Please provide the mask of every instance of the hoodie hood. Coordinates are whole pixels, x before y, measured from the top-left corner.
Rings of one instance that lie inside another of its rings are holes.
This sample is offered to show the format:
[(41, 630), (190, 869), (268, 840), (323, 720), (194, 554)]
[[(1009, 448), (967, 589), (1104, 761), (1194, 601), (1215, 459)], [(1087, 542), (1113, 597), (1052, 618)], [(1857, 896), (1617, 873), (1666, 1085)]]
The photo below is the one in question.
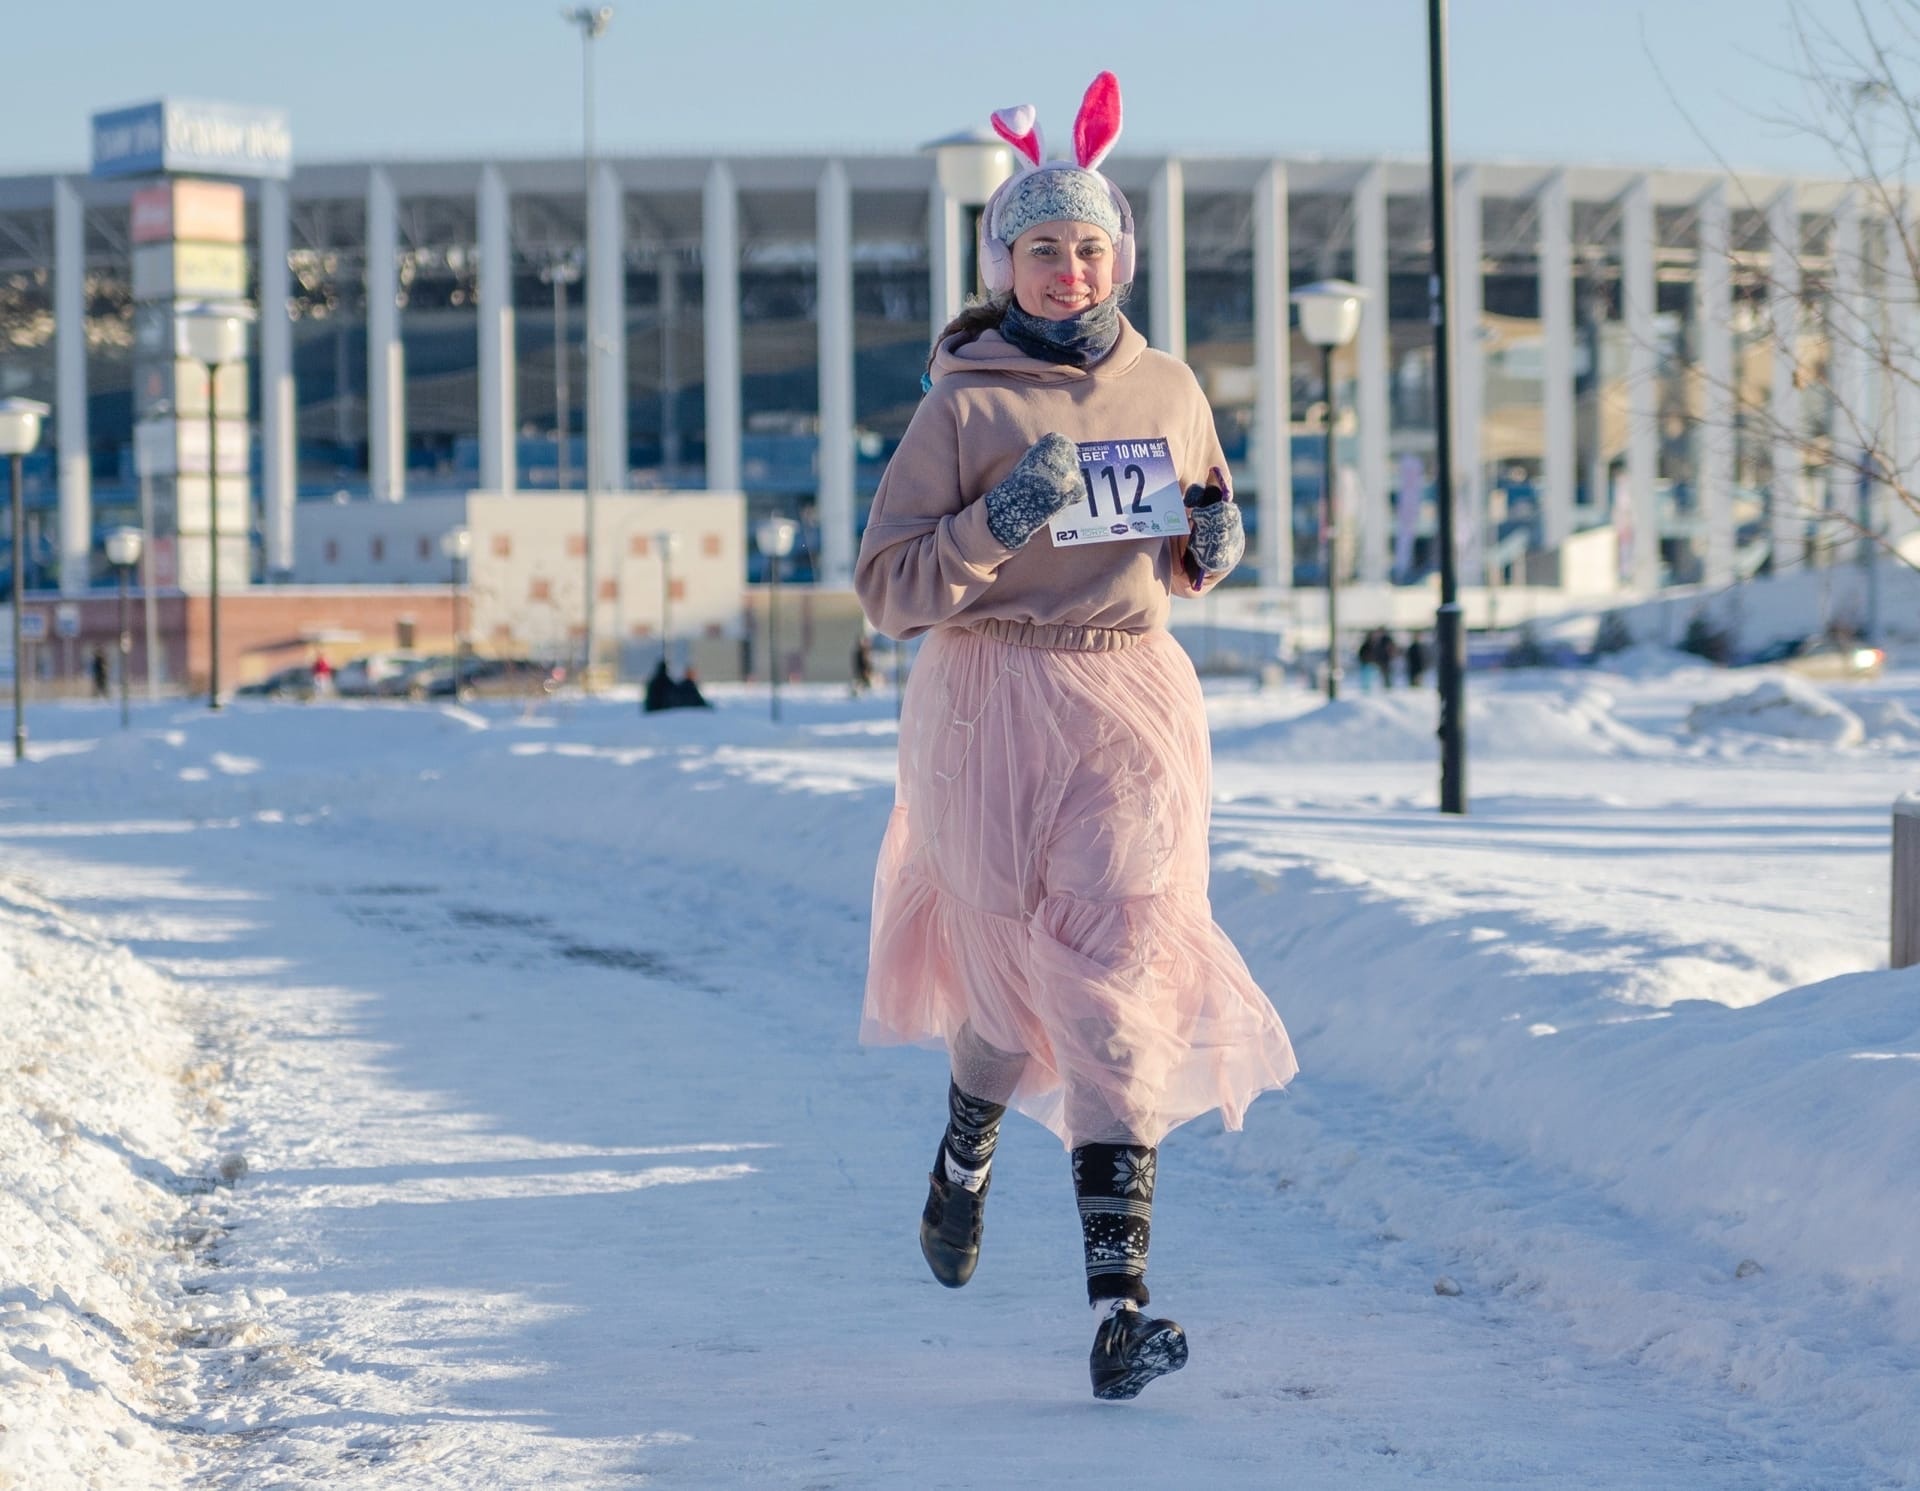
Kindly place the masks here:
[(934, 382), (953, 374), (982, 373), (1038, 384), (1055, 384), (1123, 376), (1136, 366), (1147, 349), (1147, 341), (1122, 314), (1120, 335), (1109, 353), (1098, 362), (1086, 368), (1042, 361), (1018, 349), (995, 329), (985, 330), (967, 340), (959, 333), (942, 341), (935, 354), (930, 376)]

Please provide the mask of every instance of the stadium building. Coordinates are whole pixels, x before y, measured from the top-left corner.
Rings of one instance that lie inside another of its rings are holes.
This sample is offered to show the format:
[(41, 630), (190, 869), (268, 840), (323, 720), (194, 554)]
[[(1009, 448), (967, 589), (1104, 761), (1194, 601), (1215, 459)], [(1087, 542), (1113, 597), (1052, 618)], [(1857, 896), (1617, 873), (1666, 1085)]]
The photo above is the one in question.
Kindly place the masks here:
[[(802, 520), (799, 578), (846, 586), (868, 500), (916, 405), (929, 340), (973, 284), (973, 221), (1011, 158), (996, 140), (962, 137), (888, 155), (401, 160), (285, 164), (245, 180), (245, 296), (262, 308), (246, 397), (251, 582), (328, 585), (326, 547), (295, 542), (312, 502), (368, 510), (429, 495), (579, 491), (699, 491), (744, 494), (746, 528), (773, 511)], [(1467, 163), (1456, 173), (1457, 463), (1463, 579), (1648, 595), (1675, 584), (1718, 583), (1807, 558), (1807, 505), (1855, 509), (1862, 487), (1844, 436), (1818, 461), (1779, 430), (1827, 431), (1841, 408), (1881, 407), (1920, 456), (1920, 417), (1910, 386), (1878, 388), (1868, 357), (1846, 338), (1818, 345), (1833, 316), (1879, 317), (1878, 264), (1906, 262), (1904, 242), (1847, 183), (1601, 167)], [(1364, 587), (1421, 584), (1433, 570), (1434, 427), (1426, 164), (1420, 160), (1200, 156), (1118, 157), (1107, 168), (1136, 205), (1142, 255), (1128, 313), (1156, 345), (1189, 361), (1208, 392), (1255, 536), (1244, 580), (1282, 591), (1322, 581), (1320, 358), (1289, 326), (1289, 287), (1337, 275), (1371, 293), (1358, 341), (1336, 361), (1343, 575)], [(137, 425), (153, 411), (141, 386), (134, 207), (140, 176), (75, 172), (0, 179), (0, 390), (51, 404), (51, 441), (29, 463), (29, 586), (74, 594), (108, 583), (101, 534), (138, 516)], [(1826, 369), (1810, 382), (1781, 351), (1783, 326), (1806, 338), (1797, 366)], [(739, 542), (746, 583), (763, 562)]]

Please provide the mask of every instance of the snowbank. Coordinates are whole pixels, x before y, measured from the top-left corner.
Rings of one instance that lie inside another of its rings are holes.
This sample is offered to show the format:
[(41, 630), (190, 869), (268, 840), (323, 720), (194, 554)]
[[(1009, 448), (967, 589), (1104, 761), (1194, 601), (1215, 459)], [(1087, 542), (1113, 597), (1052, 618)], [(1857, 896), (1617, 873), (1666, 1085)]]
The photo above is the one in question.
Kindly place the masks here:
[(1744, 693), (1694, 706), (1687, 718), (1687, 728), (1698, 737), (1731, 733), (1813, 742), (1831, 746), (1859, 746), (1868, 734), (1860, 717), (1819, 689), (1791, 675), (1768, 679)]
[(1869, 700), (1856, 705), (1854, 711), (1861, 721), (1869, 740), (1894, 745), (1920, 744), (1920, 719), (1897, 700)]
[(1910, 1243), (1920, 1229), (1920, 1199), (1907, 1176), (1920, 1145), (1920, 968), (1845, 975), (1736, 1010), (1703, 998), (1713, 970), (1678, 957), (1642, 970), (1628, 1002), (1617, 969), (1544, 968), (1550, 944), (1492, 935), (1477, 916), (1427, 918), (1366, 886), (1303, 868), (1277, 878), (1239, 871), (1215, 882), (1216, 907), (1286, 1011), (1308, 1072), (1384, 1088), (1414, 1101), (1440, 1103), (1472, 1134), (1590, 1178), (1621, 1206), (1722, 1242), (1730, 1270), (1744, 1257), (1877, 1291), (1911, 1339), (1920, 1340), (1920, 1260)]
[(1638, 681), (1670, 678), (1688, 673), (1710, 671), (1710, 665), (1697, 655), (1655, 643), (1638, 643), (1603, 656), (1594, 663), (1597, 669), (1621, 678)]
[[(1287, 719), (1232, 722), (1217, 720), (1213, 738), (1216, 751), (1258, 761), (1320, 763), (1427, 761), (1434, 757), (1439, 703), (1433, 692), (1404, 690), (1339, 700)], [(1497, 758), (1569, 759), (1659, 754), (1665, 745), (1615, 718), (1613, 696), (1598, 687), (1526, 680), (1505, 687), (1499, 692), (1469, 691), (1468, 732), (1476, 754)]]
[(197, 1250), (216, 1230), (208, 1196), (191, 1196), (196, 1112), (204, 1112), (217, 1067), (195, 1050), (177, 989), (127, 952), (92, 938), (20, 888), (0, 882), (0, 1008), (5, 1011), (5, 1062), (0, 1067), (0, 1488), (12, 1491), (175, 1486), (183, 1481), (184, 1459), (154, 1426), (194, 1401), (180, 1335), (190, 1322), (183, 1285)]

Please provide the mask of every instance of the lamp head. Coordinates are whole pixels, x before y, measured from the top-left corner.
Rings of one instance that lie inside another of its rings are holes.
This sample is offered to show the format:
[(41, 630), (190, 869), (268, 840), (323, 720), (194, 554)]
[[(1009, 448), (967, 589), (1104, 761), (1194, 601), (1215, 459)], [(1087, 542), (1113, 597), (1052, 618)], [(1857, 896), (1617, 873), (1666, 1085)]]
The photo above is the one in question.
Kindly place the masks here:
[(0, 398), (0, 456), (24, 455), (30, 453), (39, 443), (42, 421), (51, 410), (47, 404), (19, 397)]
[(105, 536), (104, 547), (109, 563), (120, 568), (129, 568), (139, 563), (143, 548), (143, 534), (139, 528), (122, 526), (112, 530)]
[(194, 301), (181, 304), (176, 310), (175, 329), (175, 354), (211, 369), (245, 359), (247, 352), (247, 327), (258, 318), (254, 308), (241, 302)]
[(1364, 304), (1370, 293), (1361, 286), (1342, 280), (1326, 280), (1307, 285), (1293, 291), (1290, 298), (1298, 308), (1300, 330), (1309, 342), (1320, 347), (1341, 347), (1350, 343), (1358, 330)]
[(782, 517), (770, 517), (756, 526), (755, 535), (756, 544), (764, 555), (773, 558), (785, 558), (793, 551), (798, 534), (798, 526), (793, 520)]

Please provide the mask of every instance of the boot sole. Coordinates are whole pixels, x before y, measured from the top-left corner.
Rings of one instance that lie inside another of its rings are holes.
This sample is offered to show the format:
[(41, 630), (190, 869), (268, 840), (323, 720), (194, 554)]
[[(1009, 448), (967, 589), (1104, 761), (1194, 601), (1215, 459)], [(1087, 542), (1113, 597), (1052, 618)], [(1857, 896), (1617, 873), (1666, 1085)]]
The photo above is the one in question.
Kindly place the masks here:
[(1105, 1401), (1128, 1400), (1138, 1396), (1147, 1384), (1159, 1377), (1180, 1370), (1188, 1363), (1189, 1349), (1183, 1330), (1179, 1326), (1170, 1324), (1145, 1337), (1136, 1345), (1125, 1368), (1119, 1372), (1096, 1378), (1093, 1387), (1094, 1398)]

